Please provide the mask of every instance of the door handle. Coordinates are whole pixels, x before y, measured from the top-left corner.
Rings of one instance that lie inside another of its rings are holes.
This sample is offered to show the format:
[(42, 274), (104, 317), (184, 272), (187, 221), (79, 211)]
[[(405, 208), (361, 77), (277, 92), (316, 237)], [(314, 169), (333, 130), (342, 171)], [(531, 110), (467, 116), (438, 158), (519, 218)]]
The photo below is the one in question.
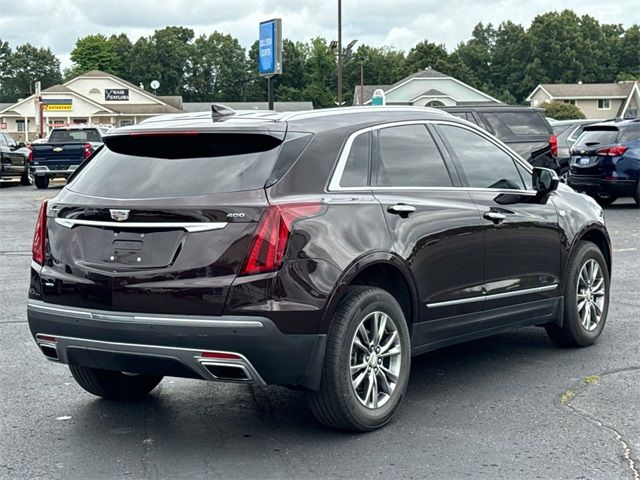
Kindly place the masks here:
[(412, 213), (416, 211), (415, 207), (411, 205), (401, 204), (396, 204), (388, 207), (388, 212), (401, 215), (402, 216), (407, 216)]
[(492, 211), (488, 211), (483, 214), (483, 218), (484, 218), (491, 221), (495, 224), (499, 224), (500, 223), (506, 219), (506, 217), (504, 214)]

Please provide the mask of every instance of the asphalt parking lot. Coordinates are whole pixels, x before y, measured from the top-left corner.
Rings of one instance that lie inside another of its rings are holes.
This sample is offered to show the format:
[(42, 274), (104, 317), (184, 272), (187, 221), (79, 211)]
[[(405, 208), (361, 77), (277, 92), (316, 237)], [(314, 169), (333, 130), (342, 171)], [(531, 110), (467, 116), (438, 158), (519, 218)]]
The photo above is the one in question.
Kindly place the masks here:
[(0, 190), (0, 300), (3, 312), (0, 322), (0, 479), (294, 478), (575, 479), (640, 479), (640, 212), (630, 200), (617, 202), (605, 211), (614, 249), (614, 264), (608, 324), (598, 344), (588, 349), (564, 350), (553, 346), (542, 329), (531, 328), (459, 345), (415, 358), (407, 396), (398, 418), (382, 430), (360, 436), (324, 430), (311, 416), (302, 393), (275, 387), (238, 386), (168, 378), (145, 400), (135, 403), (117, 403), (95, 398), (77, 387), (66, 367), (46, 361), (32, 340), (25, 318), (32, 232), (41, 199), (54, 197), (60, 186), (43, 191), (32, 187), (4, 186)]

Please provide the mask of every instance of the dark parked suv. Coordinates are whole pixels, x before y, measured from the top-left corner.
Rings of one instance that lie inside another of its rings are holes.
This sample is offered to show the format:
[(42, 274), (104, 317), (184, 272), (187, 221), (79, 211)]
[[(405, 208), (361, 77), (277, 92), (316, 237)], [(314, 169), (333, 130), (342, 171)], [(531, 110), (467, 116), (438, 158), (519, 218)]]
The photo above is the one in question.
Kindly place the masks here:
[(533, 167), (481, 129), (439, 110), (411, 107), (366, 107), (271, 115), (235, 114), (214, 107), (214, 118), (161, 120), (115, 130), (104, 137), (105, 145), (81, 165), (57, 197), (43, 204), (35, 229), (28, 308), (29, 328), (47, 359), (68, 364), (75, 379), (88, 392), (110, 399), (132, 399), (150, 392), (165, 375), (217, 381), (283, 385), (308, 390), (312, 410), (322, 423), (341, 430), (367, 431), (384, 425), (396, 413), (407, 387), (412, 356), (449, 345), (528, 325), (544, 326), (555, 344), (574, 346), (592, 345), (603, 330), (608, 309), (611, 250), (601, 208), (591, 199), (560, 184), (554, 171)]
[(562, 166), (557, 163), (557, 138), (545, 116), (543, 109), (521, 106), (490, 104), (488, 105), (460, 105), (440, 108), (460, 118), (466, 119), (493, 134), (531, 164), (535, 166), (554, 169), (561, 176), (566, 175), (567, 165)]
[(633, 120), (623, 120), (596, 124), (585, 127), (584, 131), (576, 141), (571, 150), (570, 171), (568, 182), (574, 189), (587, 193), (595, 198), (601, 205), (608, 205), (614, 202), (618, 197), (633, 197), (638, 207), (640, 207), (640, 119)]

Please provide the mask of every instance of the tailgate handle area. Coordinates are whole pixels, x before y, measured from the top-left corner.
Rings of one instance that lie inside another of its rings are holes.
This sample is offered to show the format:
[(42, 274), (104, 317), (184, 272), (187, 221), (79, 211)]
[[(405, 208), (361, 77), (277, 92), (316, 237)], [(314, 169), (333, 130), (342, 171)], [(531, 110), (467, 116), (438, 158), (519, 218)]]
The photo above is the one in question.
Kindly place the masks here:
[(134, 222), (116, 222), (73, 219), (56, 217), (55, 221), (57, 224), (67, 228), (73, 228), (76, 226), (83, 226), (102, 227), (120, 229), (148, 229), (152, 230), (167, 229), (181, 229), (191, 233), (223, 229), (227, 226), (227, 222)]

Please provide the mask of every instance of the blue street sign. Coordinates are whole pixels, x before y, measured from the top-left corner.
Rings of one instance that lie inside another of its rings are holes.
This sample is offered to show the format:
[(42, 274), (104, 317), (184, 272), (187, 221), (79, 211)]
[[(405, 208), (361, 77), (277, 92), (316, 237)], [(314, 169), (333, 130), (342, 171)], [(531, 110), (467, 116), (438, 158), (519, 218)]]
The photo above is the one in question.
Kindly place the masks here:
[(281, 54), (282, 50), (281, 19), (273, 19), (260, 23), (259, 31), (259, 71), (260, 75), (269, 76), (281, 74), (282, 70)]

